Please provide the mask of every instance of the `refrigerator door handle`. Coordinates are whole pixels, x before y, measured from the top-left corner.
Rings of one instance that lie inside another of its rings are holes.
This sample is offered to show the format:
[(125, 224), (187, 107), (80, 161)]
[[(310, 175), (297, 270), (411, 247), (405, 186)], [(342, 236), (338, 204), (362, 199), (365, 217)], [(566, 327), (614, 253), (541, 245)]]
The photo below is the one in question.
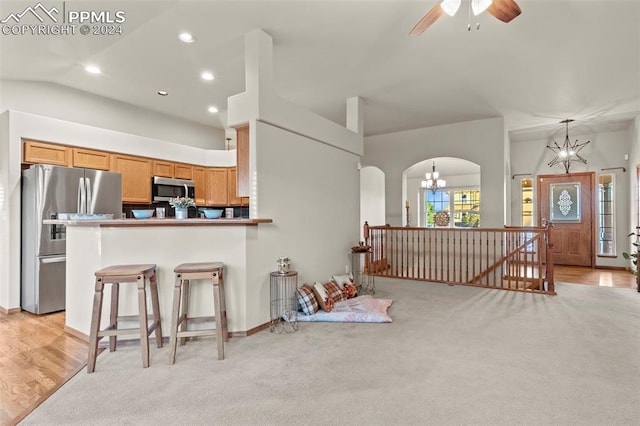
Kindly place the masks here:
[(42, 200), (43, 194), (46, 192), (44, 191), (45, 185), (45, 174), (49, 174), (47, 168), (42, 168), (42, 173), (39, 173), (36, 175), (38, 179), (38, 189), (36, 192), (36, 197), (37, 197), (36, 201), (37, 205), (41, 205), (42, 204)]
[(78, 189), (78, 202), (77, 213), (81, 214), (86, 213), (86, 193), (84, 183), (84, 178), (80, 178), (79, 180)]
[(56, 263), (65, 262), (66, 260), (66, 256), (57, 256), (55, 257), (40, 258), (40, 262), (44, 264)]
[(91, 208), (93, 204), (91, 188), (91, 182), (90, 178), (84, 178), (85, 183), (86, 199), (85, 209), (85, 213), (92, 213)]

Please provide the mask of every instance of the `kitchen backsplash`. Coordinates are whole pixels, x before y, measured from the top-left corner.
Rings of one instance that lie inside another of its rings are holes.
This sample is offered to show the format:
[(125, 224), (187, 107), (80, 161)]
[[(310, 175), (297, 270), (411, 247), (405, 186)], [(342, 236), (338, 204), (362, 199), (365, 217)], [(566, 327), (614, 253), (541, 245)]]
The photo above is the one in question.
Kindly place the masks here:
[[(175, 210), (170, 206), (168, 202), (157, 202), (159, 203), (145, 204), (122, 204), (122, 211), (128, 219), (133, 217), (132, 210), (141, 209), (154, 209), (157, 207), (164, 207), (166, 210), (166, 217), (175, 217)], [(234, 217), (245, 218), (249, 218), (249, 206), (234, 206)], [(188, 217), (193, 218), (198, 217), (198, 212), (196, 207), (190, 207), (188, 210)], [(226, 208), (222, 207), (200, 207), (203, 208), (219, 209), (223, 210)], [(223, 212), (223, 218), (224, 216), (224, 211)]]

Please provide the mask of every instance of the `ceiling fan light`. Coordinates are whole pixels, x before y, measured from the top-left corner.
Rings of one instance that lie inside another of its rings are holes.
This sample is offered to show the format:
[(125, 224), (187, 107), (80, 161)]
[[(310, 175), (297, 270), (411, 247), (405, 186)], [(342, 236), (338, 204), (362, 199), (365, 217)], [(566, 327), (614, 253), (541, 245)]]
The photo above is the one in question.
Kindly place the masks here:
[(450, 16), (454, 16), (461, 4), (461, 0), (443, 0), (441, 3), (441, 7), (444, 12)]
[(475, 16), (479, 15), (483, 12), (492, 4), (492, 0), (471, 0), (471, 4), (472, 10)]

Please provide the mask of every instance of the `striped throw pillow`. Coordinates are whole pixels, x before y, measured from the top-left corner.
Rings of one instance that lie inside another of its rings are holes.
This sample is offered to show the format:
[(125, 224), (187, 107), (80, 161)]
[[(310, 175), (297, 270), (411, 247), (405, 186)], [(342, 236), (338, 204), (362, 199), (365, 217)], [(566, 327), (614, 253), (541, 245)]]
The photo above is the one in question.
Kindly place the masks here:
[(315, 313), (319, 310), (319, 306), (313, 291), (311, 287), (305, 284), (297, 290), (298, 301), (301, 307), (302, 311), (305, 315), (310, 315)]
[(336, 283), (332, 282), (328, 282), (324, 284), (324, 286), (330, 299), (335, 303), (343, 300), (343, 296), (342, 292), (340, 288)]

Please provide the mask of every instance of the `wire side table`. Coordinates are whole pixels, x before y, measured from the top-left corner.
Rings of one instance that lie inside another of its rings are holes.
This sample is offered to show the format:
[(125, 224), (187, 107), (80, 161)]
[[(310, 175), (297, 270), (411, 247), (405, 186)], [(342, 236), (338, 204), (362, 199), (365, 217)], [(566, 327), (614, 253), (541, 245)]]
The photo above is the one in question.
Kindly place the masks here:
[(275, 272), (271, 272), (270, 277), (271, 318), (270, 325), (270, 331), (280, 333), (290, 333), (298, 330), (297, 315), (297, 308), (298, 304), (296, 292), (297, 289), (298, 275), (296, 271), (290, 271), (285, 273)]
[(353, 278), (359, 293), (363, 294), (367, 293), (372, 295), (375, 294), (375, 283), (374, 276), (368, 274), (365, 268), (367, 257), (372, 252), (368, 251), (352, 251), (351, 256), (351, 263)]

